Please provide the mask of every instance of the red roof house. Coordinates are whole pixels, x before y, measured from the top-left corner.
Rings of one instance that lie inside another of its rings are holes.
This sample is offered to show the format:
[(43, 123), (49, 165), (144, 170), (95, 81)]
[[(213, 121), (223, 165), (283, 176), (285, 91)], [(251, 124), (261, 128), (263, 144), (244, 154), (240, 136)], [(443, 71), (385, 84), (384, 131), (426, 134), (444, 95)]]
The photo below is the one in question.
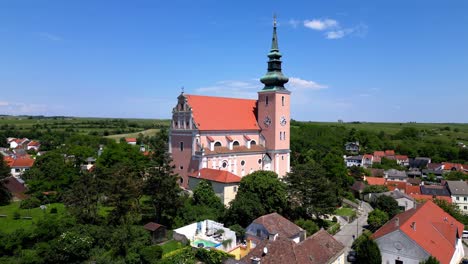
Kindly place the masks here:
[(385, 178), (375, 177), (365, 177), (364, 180), (367, 181), (368, 185), (385, 185), (386, 181), (386, 179)]
[(193, 191), (201, 180), (206, 180), (210, 181), (216, 194), (220, 197), (223, 203), (228, 206), (230, 201), (234, 199), (239, 185), (242, 178), (226, 170), (204, 168), (189, 174), (188, 186)]
[(410, 259), (417, 263), (426, 259), (431, 255), (438, 259), (441, 264), (458, 263), (463, 258), (464, 254), (463, 246), (461, 241), (464, 225), (451, 216), (431, 201), (428, 201), (423, 204), (397, 215), (374, 233), (372, 237), (378, 245), (382, 253), (382, 263), (398, 263), (396, 260)]

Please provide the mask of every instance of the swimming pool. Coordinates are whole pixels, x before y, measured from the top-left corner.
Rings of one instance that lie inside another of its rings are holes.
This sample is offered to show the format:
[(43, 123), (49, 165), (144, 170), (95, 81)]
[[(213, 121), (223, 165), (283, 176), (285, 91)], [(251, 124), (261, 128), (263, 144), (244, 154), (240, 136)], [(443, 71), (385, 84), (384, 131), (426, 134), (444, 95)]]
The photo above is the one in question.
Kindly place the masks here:
[(197, 239), (192, 242), (192, 246), (197, 247), (198, 247), (199, 244), (203, 244), (205, 248), (217, 247), (221, 245), (221, 243), (215, 243), (210, 241), (199, 239)]

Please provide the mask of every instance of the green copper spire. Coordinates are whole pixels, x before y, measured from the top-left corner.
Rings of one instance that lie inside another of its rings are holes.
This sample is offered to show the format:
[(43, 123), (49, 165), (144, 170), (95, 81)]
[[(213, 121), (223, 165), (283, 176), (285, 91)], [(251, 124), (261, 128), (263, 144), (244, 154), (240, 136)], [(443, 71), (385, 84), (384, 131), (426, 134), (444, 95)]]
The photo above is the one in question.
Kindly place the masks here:
[(269, 59), (268, 64), (268, 72), (259, 80), (266, 86), (261, 90), (286, 90), (284, 84), (288, 82), (288, 77), (284, 76), (281, 70), (281, 59), (282, 55), (279, 51), (278, 44), (277, 35), (276, 16), (274, 16), (273, 29), (273, 33), (271, 49), (268, 55)]

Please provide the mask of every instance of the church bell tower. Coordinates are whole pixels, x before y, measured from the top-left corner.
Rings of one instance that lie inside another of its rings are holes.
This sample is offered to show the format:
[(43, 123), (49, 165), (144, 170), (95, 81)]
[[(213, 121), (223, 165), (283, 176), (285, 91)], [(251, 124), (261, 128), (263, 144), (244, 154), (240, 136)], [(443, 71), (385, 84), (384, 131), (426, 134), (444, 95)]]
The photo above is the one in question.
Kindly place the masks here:
[(258, 92), (258, 121), (261, 128), (261, 133), (265, 140), (265, 145), (268, 157), (265, 158), (271, 159), (271, 170), (274, 171), (281, 177), (285, 176), (290, 170), (290, 96), (291, 92), (284, 87), (284, 84), (288, 82), (288, 78), (282, 72), (281, 66), (282, 62), (281, 59), (282, 55), (279, 51), (278, 44), (276, 18), (275, 16), (273, 24), (273, 34), (271, 48), (268, 54), (268, 68), (267, 73), (259, 80), (264, 84), (264, 88)]

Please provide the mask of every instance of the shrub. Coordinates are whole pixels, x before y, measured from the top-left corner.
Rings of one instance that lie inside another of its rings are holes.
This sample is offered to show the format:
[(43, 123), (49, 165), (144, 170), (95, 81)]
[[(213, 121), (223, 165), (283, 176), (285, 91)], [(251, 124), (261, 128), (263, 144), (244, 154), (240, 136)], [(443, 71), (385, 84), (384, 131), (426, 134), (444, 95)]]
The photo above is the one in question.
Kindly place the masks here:
[(31, 197), (27, 199), (22, 201), (20, 205), (20, 208), (23, 209), (30, 209), (38, 207), (41, 205), (41, 201), (37, 198), (35, 197)]
[(13, 219), (16, 220), (20, 219), (21, 215), (20, 215), (19, 211), (15, 211), (13, 215)]
[(55, 208), (51, 208), (50, 213), (53, 214), (57, 214), (57, 208), (53, 207)]
[(147, 246), (143, 248), (140, 252), (140, 255), (142, 259), (142, 262), (146, 264), (146, 263), (150, 264), (151, 263), (156, 263), (162, 257), (163, 251), (161, 247), (157, 245), (152, 245), (154, 246)]

